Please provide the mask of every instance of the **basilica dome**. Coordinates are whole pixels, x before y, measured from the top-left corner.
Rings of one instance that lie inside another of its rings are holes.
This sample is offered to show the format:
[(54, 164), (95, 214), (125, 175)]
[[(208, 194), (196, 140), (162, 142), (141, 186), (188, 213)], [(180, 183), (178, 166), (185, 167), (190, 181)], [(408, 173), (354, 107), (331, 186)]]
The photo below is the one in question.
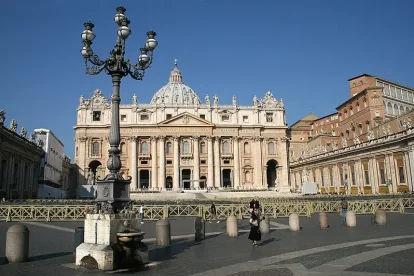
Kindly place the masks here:
[(193, 89), (183, 83), (181, 72), (179, 70), (177, 64), (177, 60), (175, 60), (174, 68), (171, 72), (169, 82), (156, 92), (152, 98), (151, 104), (182, 105), (200, 105), (200, 100), (196, 93), (195, 93)]

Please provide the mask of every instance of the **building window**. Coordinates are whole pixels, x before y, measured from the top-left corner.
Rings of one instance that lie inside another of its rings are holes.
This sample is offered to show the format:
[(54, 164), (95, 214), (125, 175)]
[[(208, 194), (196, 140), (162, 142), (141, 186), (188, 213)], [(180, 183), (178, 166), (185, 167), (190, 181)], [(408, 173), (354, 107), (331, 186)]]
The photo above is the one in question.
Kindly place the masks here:
[(224, 160), (223, 163), (226, 164), (230, 164), (230, 161), (228, 160)]
[(398, 168), (399, 176), (399, 183), (401, 184), (405, 184), (405, 180), (404, 167), (400, 167)]
[(267, 122), (270, 123), (268, 122), (273, 122), (273, 113), (266, 113), (266, 122)]
[(185, 154), (190, 153), (189, 141), (188, 143), (188, 141), (184, 141), (183, 144), (183, 153)]
[(270, 154), (274, 154), (275, 152), (275, 146), (273, 142), (270, 142), (268, 145), (268, 153)]
[(172, 160), (167, 160), (167, 164), (170, 165), (172, 164)]
[(398, 105), (396, 104), (394, 104), (394, 115), (398, 115), (399, 113)]
[(171, 155), (172, 153), (172, 143), (171, 142), (167, 142), (166, 147), (166, 151), (167, 155)]
[(166, 117), (167, 120), (172, 118), (172, 114), (167, 114)]
[(243, 121), (244, 123), (248, 123), (249, 121), (249, 120), (248, 116), (243, 116)]
[(200, 114), (200, 118), (203, 119), (205, 119), (205, 114)]
[(385, 186), (386, 182), (385, 174), (385, 170), (384, 168), (380, 168), (380, 176), (381, 184), (384, 184)]
[(78, 156), (78, 147), (76, 147), (75, 150), (75, 156)]
[(400, 107), (400, 115), (404, 114), (404, 108), (401, 104)]
[(370, 184), (369, 179), (369, 174), (368, 170), (365, 170), (365, 184), (368, 185)]
[(250, 147), (248, 142), (245, 142), (244, 145), (244, 152), (245, 154), (249, 154), (250, 152)]
[(126, 122), (127, 120), (127, 116), (123, 114), (122, 116), (121, 114), (121, 120), (122, 122)]
[(101, 111), (94, 111), (93, 114), (93, 121), (100, 121), (101, 119)]
[(222, 145), (222, 151), (225, 155), (226, 154), (230, 153), (229, 148), (229, 142), (225, 141), (224, 141)]
[(223, 122), (228, 122), (230, 120), (229, 115), (222, 115), (221, 118)]
[(148, 143), (146, 142), (142, 142), (141, 147), (141, 153), (146, 154), (148, 153)]
[(206, 164), (206, 160), (201, 160), (200, 163), (202, 164)]
[(97, 142), (93, 142), (92, 145), (92, 155), (99, 155), (99, 143)]
[(148, 163), (148, 161), (146, 160), (142, 160), (141, 163), (143, 165), (147, 165)]
[(122, 142), (120, 145), (120, 154), (125, 154), (126, 152), (125, 147), (126, 147), (125, 143)]
[(148, 121), (149, 119), (149, 115), (147, 114), (141, 114), (140, 116), (140, 120), (143, 121)]
[(352, 186), (356, 186), (355, 178), (355, 174), (353, 171), (351, 174), (351, 179), (352, 183), (351, 184)]
[[(0, 182), (0, 188), (4, 188), (4, 184), (6, 183), (6, 179), (7, 175), (6, 174), (7, 164), (7, 160), (3, 160), (1, 161)], [(33, 178), (35, 178), (35, 175), (33, 175)]]
[(200, 154), (205, 154), (206, 152), (206, 146), (204, 142), (203, 142), (201, 143), (200, 144)]

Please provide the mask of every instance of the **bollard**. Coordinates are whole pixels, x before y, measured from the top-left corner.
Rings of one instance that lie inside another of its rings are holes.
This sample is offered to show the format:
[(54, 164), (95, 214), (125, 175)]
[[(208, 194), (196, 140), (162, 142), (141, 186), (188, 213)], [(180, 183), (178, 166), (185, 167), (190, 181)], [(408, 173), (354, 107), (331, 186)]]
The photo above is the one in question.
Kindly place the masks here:
[(78, 227), (75, 229), (74, 238), (74, 247), (73, 252), (76, 253), (76, 248), (81, 244), (84, 242), (84, 227)]
[(326, 212), (322, 212), (320, 213), (319, 214), (320, 228), (323, 229), (327, 229), (328, 227), (328, 223), (327, 214)]
[(162, 219), (156, 222), (156, 245), (160, 247), (166, 247), (170, 245), (171, 243), (171, 234), (170, 223), (168, 219)]
[(232, 216), (234, 215), (228, 217), (226, 223), (227, 233), (229, 237), (237, 237), (238, 235), (238, 224), (236, 216)]
[(354, 212), (352, 211), (347, 211), (346, 216), (346, 222), (347, 226), (352, 227), (356, 227), (356, 216)]
[(300, 231), (300, 227), (299, 218), (298, 214), (294, 213), (292, 213), (289, 217), (289, 226), (291, 231)]
[(195, 232), (195, 241), (198, 242), (204, 239), (205, 239), (205, 219), (204, 221), (201, 217), (197, 217), (194, 222)]
[(265, 215), (263, 220), (260, 221), (260, 229), (261, 233), (265, 233), (264, 234), (270, 233), (270, 220), (268, 215)]
[(25, 225), (21, 224), (17, 224), (10, 227), (7, 232), (6, 241), (6, 253), (5, 255), (7, 263), (17, 263), (28, 262), (29, 238), (30, 231)]
[(375, 212), (375, 220), (376, 224), (381, 225), (385, 225), (386, 223), (386, 212), (384, 210), (380, 210), (380, 209)]

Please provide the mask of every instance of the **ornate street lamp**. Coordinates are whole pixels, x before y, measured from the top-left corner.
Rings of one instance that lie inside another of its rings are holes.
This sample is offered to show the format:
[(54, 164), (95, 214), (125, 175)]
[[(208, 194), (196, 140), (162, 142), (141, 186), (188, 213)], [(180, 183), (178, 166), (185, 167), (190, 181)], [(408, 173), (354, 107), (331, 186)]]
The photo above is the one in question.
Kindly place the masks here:
[[(87, 74), (96, 75), (103, 71), (112, 77), (113, 88), (112, 103), (112, 115), (109, 139), (110, 148), (108, 152), (107, 168), (109, 169), (109, 174), (102, 180), (98, 179), (97, 184), (97, 192), (95, 208), (95, 212), (112, 213), (117, 213), (129, 205), (130, 200), (129, 193), (129, 186), (131, 177), (124, 179), (119, 173), (121, 167), (120, 152), (120, 126), (119, 115), (120, 93), (120, 85), (122, 77), (129, 75), (136, 80), (142, 80), (146, 69), (150, 67), (153, 57), (153, 53), (158, 43), (155, 39), (156, 33), (152, 31), (147, 32), (148, 37), (144, 47), (139, 49), (141, 53), (138, 58), (138, 62), (135, 64), (125, 59), (125, 42), (131, 32), (129, 28), (130, 21), (125, 14), (126, 9), (121, 6), (116, 9), (117, 13), (114, 19), (118, 27), (116, 43), (109, 56), (106, 60), (101, 60), (93, 51), (91, 46), (95, 36), (93, 32), (94, 24), (90, 22), (84, 23), (85, 29), (81, 35), (84, 45), (80, 52), (84, 58), (85, 62), (85, 70)], [(87, 66), (89, 61), (92, 66)]]

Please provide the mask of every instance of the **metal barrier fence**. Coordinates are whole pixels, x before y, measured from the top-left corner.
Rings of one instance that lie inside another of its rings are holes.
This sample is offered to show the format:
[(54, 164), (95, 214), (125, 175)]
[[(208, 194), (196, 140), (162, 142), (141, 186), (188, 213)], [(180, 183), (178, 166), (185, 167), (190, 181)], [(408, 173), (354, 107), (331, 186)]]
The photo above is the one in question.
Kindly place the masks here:
[[(8, 221), (72, 221), (83, 220), (86, 213), (93, 210), (93, 205), (0, 205), (0, 219)], [(340, 201), (328, 201), (293, 201), (266, 203), (262, 203), (262, 214), (268, 215), (273, 218), (284, 217), (288, 217), (291, 213), (296, 213), (301, 216), (310, 216), (315, 213), (324, 212), (331, 213), (340, 212), (341, 208)], [(144, 218), (148, 220), (157, 220), (169, 217), (202, 217), (206, 219), (210, 218), (209, 208), (209, 204), (194, 204), (184, 205), (146, 205), (144, 208)], [(348, 201), (348, 210), (352, 210), (357, 214), (373, 214), (376, 210), (381, 209), (387, 212), (403, 212), (407, 209), (414, 208), (414, 198), (396, 198), (392, 199), (358, 200)], [(237, 218), (242, 219), (250, 216), (248, 204), (217, 204), (216, 206), (218, 219), (223, 219), (234, 214)], [(136, 205), (132, 207), (137, 213), (139, 210), (139, 205)]]

